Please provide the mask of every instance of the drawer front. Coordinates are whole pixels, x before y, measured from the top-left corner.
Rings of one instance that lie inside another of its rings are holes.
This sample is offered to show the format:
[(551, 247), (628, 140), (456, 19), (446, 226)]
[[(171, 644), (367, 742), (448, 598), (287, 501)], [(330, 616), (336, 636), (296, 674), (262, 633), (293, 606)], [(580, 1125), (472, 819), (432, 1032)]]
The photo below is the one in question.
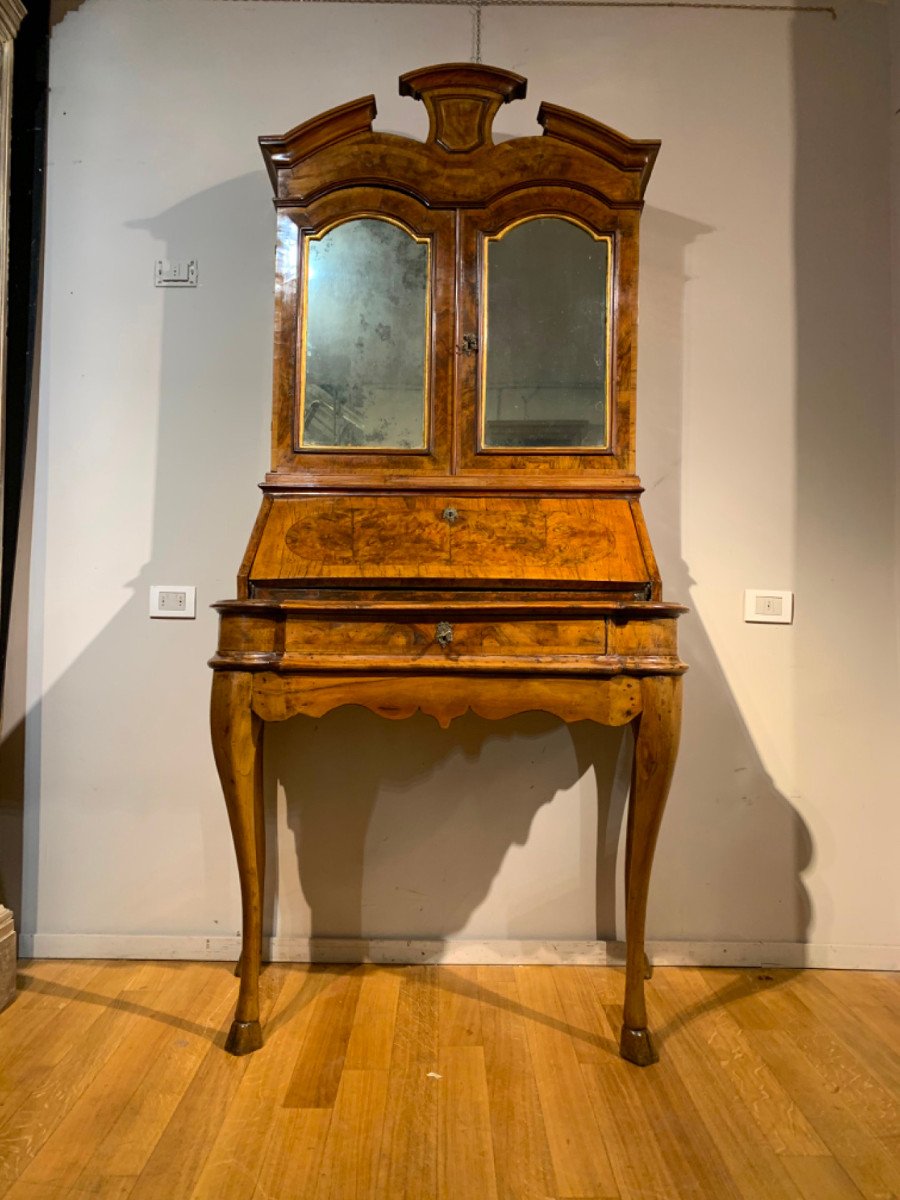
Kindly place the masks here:
[(636, 605), (634, 615), (624, 620), (618, 613), (545, 614), (472, 612), (457, 609), (395, 610), (376, 612), (341, 607), (332, 613), (319, 606), (267, 605), (251, 601), (222, 605), (219, 648), (212, 665), (221, 668), (307, 672), (462, 672), (562, 674), (679, 673), (685, 669), (677, 654), (675, 616), (656, 619)]
[(292, 657), (351, 656), (361, 655), (373, 658), (402, 656), (412, 666), (423, 660), (434, 659), (453, 662), (468, 658), (535, 658), (571, 655), (603, 655), (606, 647), (606, 623), (602, 621), (572, 621), (530, 620), (490, 622), (466, 620), (400, 620), (396, 621), (304, 619), (288, 621), (285, 631), (284, 652)]
[(615, 498), (451, 497), (445, 496), (360, 496), (277, 498), (270, 510), (250, 572), (251, 583), (380, 581), (434, 583), (458, 580), (471, 584), (534, 583), (641, 586), (650, 579), (629, 501)]

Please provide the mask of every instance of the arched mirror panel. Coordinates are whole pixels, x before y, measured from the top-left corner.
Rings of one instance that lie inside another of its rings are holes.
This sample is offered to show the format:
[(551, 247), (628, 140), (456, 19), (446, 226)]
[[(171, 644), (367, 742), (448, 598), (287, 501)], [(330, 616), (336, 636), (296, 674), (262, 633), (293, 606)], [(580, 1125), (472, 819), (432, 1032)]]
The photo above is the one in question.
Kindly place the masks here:
[(427, 417), (428, 341), (430, 321), (430, 238), (418, 238), (394, 220), (369, 216), (346, 220), (304, 240), (300, 361), (299, 448), (310, 450), (426, 450), (428, 438)]
[(610, 323), (612, 238), (597, 234), (572, 218), (541, 216), (521, 221), (484, 240), (484, 277), (480, 446), (485, 449), (605, 449), (609, 442)]

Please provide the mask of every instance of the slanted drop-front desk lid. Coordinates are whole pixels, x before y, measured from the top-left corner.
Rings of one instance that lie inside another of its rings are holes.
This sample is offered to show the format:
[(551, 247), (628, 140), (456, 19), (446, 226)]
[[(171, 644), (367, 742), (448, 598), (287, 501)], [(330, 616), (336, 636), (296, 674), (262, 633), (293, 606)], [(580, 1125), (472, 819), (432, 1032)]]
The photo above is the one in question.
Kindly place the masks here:
[(503, 588), (535, 587), (608, 589), (645, 595), (654, 577), (652, 562), (648, 563), (638, 530), (639, 510), (629, 499), (604, 497), (557, 497), (473, 496), (464, 494), (444, 497), (435, 495), (317, 496), (274, 500), (265, 519), (249, 570), (251, 592), (301, 583), (305, 586), (349, 584), (428, 586), (458, 585)]

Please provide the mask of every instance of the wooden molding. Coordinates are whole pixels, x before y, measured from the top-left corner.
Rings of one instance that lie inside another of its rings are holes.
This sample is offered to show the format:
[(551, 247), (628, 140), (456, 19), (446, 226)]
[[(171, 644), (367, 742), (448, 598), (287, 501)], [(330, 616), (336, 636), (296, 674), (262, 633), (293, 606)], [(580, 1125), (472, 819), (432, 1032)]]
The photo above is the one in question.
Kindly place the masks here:
[(399, 93), (423, 101), (429, 116), (430, 126), (428, 140), (450, 153), (470, 153), (484, 146), (492, 145), (492, 123), (500, 105), (525, 96), (527, 81), (521, 76), (505, 70), (479, 64), (455, 63), (418, 69), (400, 76)]
[(633, 173), (637, 186), (637, 195), (642, 198), (661, 144), (658, 140), (639, 141), (631, 139), (614, 129), (575, 111), (544, 102), (538, 111), (538, 122), (543, 126), (545, 135), (579, 146), (597, 155), (621, 171)]
[(12, 912), (0, 904), (0, 1011), (14, 998), (16, 989), (16, 939)]
[(258, 675), (254, 676), (252, 708), (265, 721), (280, 721), (300, 714), (317, 717), (348, 703), (360, 705), (390, 719), (405, 719), (418, 711), (434, 717), (443, 728), (469, 711), (491, 721), (531, 711), (547, 711), (565, 721), (591, 720), (604, 725), (620, 726), (630, 722), (642, 711), (641, 688), (638, 680), (622, 676), (606, 681), (583, 679), (562, 681), (525, 677), (509, 681), (501, 679), (482, 679), (476, 689), (467, 679), (452, 674), (438, 677), (361, 675), (357, 677)]
[(263, 135), (258, 139), (273, 187), (277, 191), (278, 171), (290, 168), (307, 156), (352, 136), (372, 131), (372, 124), (377, 112), (374, 96), (369, 95), (334, 108), (298, 125), (283, 135)]
[(26, 9), (20, 0), (0, 0), (0, 41), (10, 41), (15, 38), (22, 20), (26, 15)]

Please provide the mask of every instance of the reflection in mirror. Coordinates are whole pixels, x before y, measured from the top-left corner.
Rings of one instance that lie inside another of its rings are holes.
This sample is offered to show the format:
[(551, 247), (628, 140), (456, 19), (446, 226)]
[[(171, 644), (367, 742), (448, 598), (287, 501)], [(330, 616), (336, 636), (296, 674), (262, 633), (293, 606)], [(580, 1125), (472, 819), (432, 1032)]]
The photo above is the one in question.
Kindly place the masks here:
[(528, 220), (487, 241), (487, 293), (482, 444), (486, 447), (582, 447), (603, 448), (608, 442), (608, 318), (610, 279), (610, 237), (596, 237), (570, 220), (550, 216)]
[(329, 448), (424, 449), (426, 442), (425, 404), (427, 352), (429, 247), (394, 223), (377, 218), (360, 218), (341, 223), (320, 237), (308, 239), (306, 265), (304, 373), (301, 404), (301, 446)]

